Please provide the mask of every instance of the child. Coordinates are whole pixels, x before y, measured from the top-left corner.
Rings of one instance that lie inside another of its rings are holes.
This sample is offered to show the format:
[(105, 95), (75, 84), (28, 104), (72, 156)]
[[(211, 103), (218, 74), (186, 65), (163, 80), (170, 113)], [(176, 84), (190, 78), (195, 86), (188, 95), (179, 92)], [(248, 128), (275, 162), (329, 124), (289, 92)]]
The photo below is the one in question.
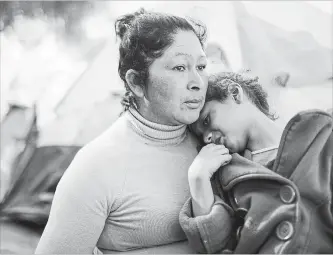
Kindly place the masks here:
[[(226, 154), (226, 152), (241, 154), (247, 158), (263, 165), (269, 165), (275, 158), (282, 131), (274, 122), (275, 117), (269, 110), (269, 106), (267, 100), (267, 94), (258, 82), (258, 78), (252, 79), (242, 75), (230, 72), (223, 72), (210, 77), (209, 84), (206, 96), (206, 103), (200, 114), (199, 118), (195, 123), (191, 125), (191, 130), (206, 144), (214, 144), (219, 146), (204, 146), (191, 166), (189, 174), (192, 196), (194, 195), (193, 204), (194, 216), (205, 214), (210, 211), (214, 200), (213, 192), (207, 181), (207, 187), (202, 186), (198, 189), (194, 187), (197, 180), (197, 172), (201, 175), (207, 174), (210, 179), (222, 163), (227, 164), (227, 159), (220, 157), (224, 162), (217, 162), (218, 165), (210, 167), (216, 161), (204, 159), (211, 156), (213, 151), (223, 148), (227, 149), (221, 155)], [(203, 170), (199, 165), (201, 161), (205, 161)]]
[[(191, 126), (191, 130), (207, 145), (202, 148), (190, 167), (188, 175), (190, 190), (192, 198), (185, 204), (180, 216), (180, 222), (192, 246), (199, 252), (203, 253), (227, 252), (233, 249), (235, 253), (298, 253), (305, 252), (318, 253), (333, 252), (333, 244), (327, 241), (333, 237), (333, 226), (331, 209), (332, 193), (330, 189), (332, 182), (332, 147), (327, 148), (327, 140), (331, 139), (332, 119), (329, 115), (321, 112), (301, 113), (291, 120), (283, 132), (274, 122), (275, 116), (270, 113), (266, 94), (257, 80), (239, 74), (231, 73), (218, 73), (210, 78), (204, 107), (198, 120)], [(312, 208), (304, 204), (303, 195), (308, 199), (310, 189), (313, 201), (326, 201), (322, 204), (326, 214), (311, 214), (319, 208)], [(321, 222), (332, 226), (331, 230), (322, 230)], [(312, 233), (308, 234), (311, 220), (317, 223), (312, 226)], [(307, 242), (314, 243), (308, 249)], [(292, 237), (295, 241), (290, 245)], [(297, 228), (298, 235), (294, 235)], [(321, 126), (326, 132), (320, 130)], [(228, 157), (229, 152), (233, 155)]]

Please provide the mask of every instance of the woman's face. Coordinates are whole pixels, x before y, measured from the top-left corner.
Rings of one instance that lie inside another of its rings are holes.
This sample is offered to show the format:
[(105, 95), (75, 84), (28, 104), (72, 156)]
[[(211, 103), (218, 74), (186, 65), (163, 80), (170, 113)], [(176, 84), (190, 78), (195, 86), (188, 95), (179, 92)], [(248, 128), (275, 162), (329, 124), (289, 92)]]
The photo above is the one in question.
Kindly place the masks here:
[(248, 129), (250, 123), (246, 114), (246, 107), (243, 103), (239, 104), (235, 103), (236, 102), (229, 97), (226, 101), (222, 102), (214, 100), (206, 103), (201, 112), (199, 118), (191, 127), (195, 134), (202, 139), (204, 143), (209, 144), (207, 143), (223, 144), (233, 153), (243, 152), (246, 148), (249, 136)]
[(161, 57), (153, 61), (149, 69), (149, 76), (145, 94), (147, 107), (147, 116), (150, 120), (161, 124), (170, 125), (190, 124), (196, 121), (204, 104), (205, 95), (207, 90), (208, 76), (205, 69), (207, 62), (205, 54), (197, 37), (192, 31), (180, 31), (174, 35), (174, 42), (165, 51)]

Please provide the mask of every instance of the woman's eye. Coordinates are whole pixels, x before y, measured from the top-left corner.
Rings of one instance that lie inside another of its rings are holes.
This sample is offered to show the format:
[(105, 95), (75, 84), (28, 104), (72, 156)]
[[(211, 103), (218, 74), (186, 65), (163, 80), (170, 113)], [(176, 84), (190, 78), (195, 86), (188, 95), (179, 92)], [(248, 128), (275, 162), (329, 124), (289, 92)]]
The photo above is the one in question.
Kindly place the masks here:
[(177, 66), (172, 69), (174, 70), (182, 72), (185, 71), (185, 67), (183, 66)]
[(206, 67), (206, 65), (199, 65), (197, 68), (198, 70), (203, 71)]
[(209, 124), (209, 116), (205, 117), (205, 119), (203, 121), (203, 125), (206, 126)]

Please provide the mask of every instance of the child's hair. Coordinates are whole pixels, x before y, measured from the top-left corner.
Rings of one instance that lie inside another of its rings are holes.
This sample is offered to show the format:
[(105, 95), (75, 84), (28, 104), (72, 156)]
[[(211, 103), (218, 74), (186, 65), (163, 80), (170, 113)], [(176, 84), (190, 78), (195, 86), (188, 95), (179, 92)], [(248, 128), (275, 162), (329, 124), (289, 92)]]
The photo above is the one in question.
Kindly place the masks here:
[(221, 72), (210, 76), (209, 80), (207, 92), (206, 97), (206, 102), (214, 100), (220, 101), (222, 102), (227, 99), (229, 94), (228, 90), (228, 86), (233, 83), (235, 83), (241, 86), (245, 94), (254, 105), (262, 112), (272, 120), (276, 120), (277, 119), (276, 115), (270, 112), (269, 105), (267, 99), (268, 94), (264, 90), (258, 82), (259, 78), (257, 77), (252, 78), (247, 75), (238, 73), (230, 72)]

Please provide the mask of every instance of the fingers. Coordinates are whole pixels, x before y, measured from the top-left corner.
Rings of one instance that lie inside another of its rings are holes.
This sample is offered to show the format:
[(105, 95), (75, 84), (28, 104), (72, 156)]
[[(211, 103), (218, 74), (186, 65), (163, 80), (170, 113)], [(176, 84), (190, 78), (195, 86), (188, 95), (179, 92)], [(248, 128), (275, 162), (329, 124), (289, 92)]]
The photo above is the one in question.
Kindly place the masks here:
[(226, 155), (221, 155), (222, 159), (223, 162), (222, 162), (221, 166), (223, 166), (229, 163), (230, 163), (230, 162), (232, 158), (233, 157), (229, 154), (224, 154)]
[(225, 145), (215, 145), (217, 146), (213, 149), (216, 150), (218, 153), (223, 154), (229, 154), (229, 149), (224, 146)]
[(229, 154), (230, 152), (228, 148), (227, 148), (223, 145), (217, 145), (212, 143), (210, 144), (209, 144), (204, 147), (207, 152), (209, 152), (209, 151), (214, 153), (215, 154), (223, 155), (225, 154)]
[(222, 155), (225, 154), (229, 154), (229, 150), (226, 148), (220, 148), (222, 149), (218, 149), (216, 152)]
[(224, 145), (218, 145), (211, 143), (205, 146), (208, 150), (208, 148), (211, 149), (216, 150), (226, 148)]
[(218, 146), (213, 143), (210, 143), (206, 145), (203, 147), (210, 148), (216, 148), (214, 147)]

